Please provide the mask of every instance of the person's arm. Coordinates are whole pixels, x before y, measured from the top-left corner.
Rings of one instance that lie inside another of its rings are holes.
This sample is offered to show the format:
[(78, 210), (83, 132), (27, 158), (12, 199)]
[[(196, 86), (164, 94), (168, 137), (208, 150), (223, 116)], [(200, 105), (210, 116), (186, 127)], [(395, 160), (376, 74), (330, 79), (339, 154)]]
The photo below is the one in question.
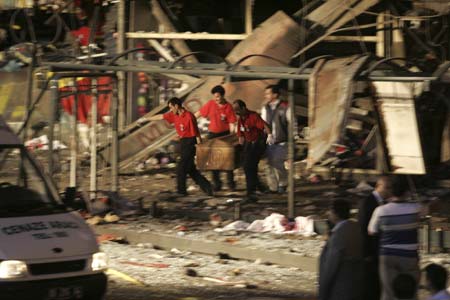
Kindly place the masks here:
[(231, 134), (236, 133), (237, 129), (237, 125), (236, 127), (237, 121), (238, 121), (235, 113), (231, 105), (228, 105), (227, 114), (227, 119), (229, 123), (229, 130)]
[(244, 139), (243, 133), (242, 132), (240, 128), (241, 128), (241, 125), (240, 118), (237, 123), (236, 130), (236, 134), (238, 137), (238, 143), (241, 145), (243, 145), (245, 140)]
[(148, 117), (142, 117), (137, 120), (138, 125), (140, 125), (153, 121), (162, 120), (164, 119), (164, 115), (162, 114), (158, 114)]
[(377, 235), (379, 231), (379, 211), (380, 207), (377, 207), (374, 211), (368, 225), (367, 230), (369, 235)]
[(197, 119), (196, 119), (194, 114), (191, 114), (191, 127), (192, 125), (195, 131), (196, 135), (197, 144), (201, 144), (202, 142), (202, 140), (199, 128), (198, 129)]
[(236, 132), (236, 123), (229, 123), (229, 130), (231, 134), (237, 133)]
[(266, 143), (270, 145), (272, 145), (274, 143), (274, 139), (272, 133), (272, 132), (268, 124), (264, 121), (263, 120), (263, 124), (264, 130), (267, 135)]
[(266, 123), (267, 121), (267, 111), (266, 106), (263, 106), (261, 110), (261, 117)]

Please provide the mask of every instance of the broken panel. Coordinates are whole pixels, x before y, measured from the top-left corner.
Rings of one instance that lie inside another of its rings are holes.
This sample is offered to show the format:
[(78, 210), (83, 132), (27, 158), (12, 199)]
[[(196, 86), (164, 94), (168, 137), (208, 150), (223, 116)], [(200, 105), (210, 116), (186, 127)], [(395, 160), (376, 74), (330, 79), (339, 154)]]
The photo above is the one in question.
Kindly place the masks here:
[(390, 163), (391, 172), (399, 174), (425, 174), (426, 172), (422, 148), (417, 119), (414, 98), (421, 94), (423, 87), (423, 83), (385, 82), (372, 82), (375, 88), (377, 108), (380, 119), (383, 137), (386, 144), (387, 155)]
[(346, 122), (354, 92), (354, 77), (359, 71), (367, 60), (367, 57), (355, 56), (327, 61), (319, 61), (314, 68), (309, 80), (309, 85), (308, 122), (310, 130), (309, 135), (309, 145), (307, 163), (307, 167), (310, 168), (322, 158), (330, 149), (335, 144), (339, 143), (345, 129)]

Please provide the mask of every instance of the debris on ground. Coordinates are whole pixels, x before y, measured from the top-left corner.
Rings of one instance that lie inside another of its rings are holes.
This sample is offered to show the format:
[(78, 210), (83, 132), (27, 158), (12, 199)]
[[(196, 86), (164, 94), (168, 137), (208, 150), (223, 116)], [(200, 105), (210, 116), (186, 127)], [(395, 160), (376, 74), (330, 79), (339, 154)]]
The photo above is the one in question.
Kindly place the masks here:
[(232, 223), (222, 228), (216, 228), (215, 230), (216, 232), (237, 231), (243, 231), (258, 232), (262, 233), (266, 232), (275, 233), (294, 233), (305, 236), (312, 236), (316, 234), (314, 230), (314, 221), (312, 217), (296, 217), (293, 222), (283, 215), (277, 213), (273, 213), (269, 215), (269, 216), (262, 220), (254, 220), (251, 224), (244, 222), (240, 220)]

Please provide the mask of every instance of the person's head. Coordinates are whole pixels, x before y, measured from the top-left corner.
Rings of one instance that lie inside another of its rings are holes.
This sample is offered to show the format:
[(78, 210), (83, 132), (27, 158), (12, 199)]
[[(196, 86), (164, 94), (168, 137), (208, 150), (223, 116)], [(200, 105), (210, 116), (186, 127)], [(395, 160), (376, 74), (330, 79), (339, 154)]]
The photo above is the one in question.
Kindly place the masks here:
[(401, 199), (406, 193), (409, 189), (408, 181), (407, 180), (406, 176), (402, 175), (395, 175), (391, 180), (391, 188), (392, 196), (396, 199)]
[(400, 273), (402, 274), (397, 275), (392, 282), (392, 288), (394, 295), (395, 299), (412, 299), (415, 297), (417, 289), (417, 283), (415, 279), (412, 275), (404, 273)]
[(219, 104), (224, 103), (225, 101), (224, 94), (225, 96), (225, 89), (220, 85), (215, 85), (211, 90), (211, 94), (213, 95), (213, 99)]
[(375, 191), (384, 199), (386, 199), (390, 197), (392, 187), (390, 178), (387, 176), (381, 176), (377, 181), (375, 187)]
[(244, 116), (247, 112), (246, 104), (243, 100), (239, 99), (238, 99), (233, 102), (233, 108), (236, 115), (240, 116)]
[(274, 101), (279, 98), (280, 94), (280, 89), (278, 85), (268, 85), (265, 90), (264, 97), (265, 95), (265, 100), (269, 102), (272, 101)]
[(178, 97), (174, 97), (168, 100), (168, 106), (171, 112), (177, 115), (182, 108), (182, 103), (181, 99), (177, 98)]
[(433, 292), (437, 292), (447, 288), (447, 284), (448, 274), (447, 270), (443, 267), (439, 265), (433, 263), (428, 265), (424, 268), (426, 284), (428, 289)]
[(348, 219), (350, 216), (350, 203), (347, 201), (343, 199), (337, 199), (333, 201), (329, 210), (329, 220), (332, 224), (336, 224), (337, 222)]

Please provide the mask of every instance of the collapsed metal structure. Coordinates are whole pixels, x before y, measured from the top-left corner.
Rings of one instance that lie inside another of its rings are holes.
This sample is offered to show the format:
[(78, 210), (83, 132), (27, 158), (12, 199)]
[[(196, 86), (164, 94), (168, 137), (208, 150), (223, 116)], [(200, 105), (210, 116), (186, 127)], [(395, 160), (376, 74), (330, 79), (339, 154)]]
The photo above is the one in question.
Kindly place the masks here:
[[(68, 63), (46, 63), (46, 65), (56, 72), (65, 72), (65, 76), (76, 77), (81, 73), (66, 73), (69, 71), (105, 71), (102, 76), (120, 71), (135, 72), (180, 74), (199, 75), (225, 76), (231, 80), (235, 78), (258, 79), (286, 79), (289, 83), (288, 99), (292, 115), (294, 112), (294, 82), (298, 80), (308, 80), (311, 76), (311, 69), (304, 68), (276, 67), (271, 66), (267, 67), (258, 66), (250, 67), (238, 66), (232, 67), (222, 64), (188, 64), (178, 65), (171, 63), (165, 63), (153, 62), (144, 66), (140, 65), (122, 64), (115, 66), (109, 66), (82, 64), (76, 65)], [(422, 82), (443, 81), (448, 82), (443, 76), (447, 71), (449, 65), (445, 63), (439, 71), (432, 74), (385, 75), (384, 72), (372, 72), (367, 76), (360, 75), (360, 66), (354, 69), (354, 73), (348, 74), (349, 84), (359, 80), (381, 82)], [(289, 129), (289, 152), (288, 157), (289, 165), (288, 214), (290, 217), (294, 216), (294, 141), (293, 128)], [(111, 165), (112, 173), (113, 191), (117, 191), (118, 185), (118, 173), (120, 152), (119, 145), (119, 136), (115, 130), (116, 134), (112, 138), (111, 142), (112, 148)], [(160, 143), (166, 141), (174, 134), (172, 130), (161, 124), (161, 126), (166, 128), (166, 135), (158, 131), (154, 133), (149, 137), (143, 136), (141, 141), (144, 146), (149, 138), (158, 139)], [(91, 167), (95, 168), (91, 172), (91, 190), (96, 191), (96, 154), (97, 149), (94, 143), (92, 144), (91, 157)], [(198, 107), (198, 100), (191, 100), (187, 99), (185, 104), (189, 110)], [(113, 124), (117, 124), (118, 117), (118, 113), (115, 108), (112, 116)], [(55, 103), (57, 103), (59, 97), (56, 94)], [(355, 58), (350, 58), (350, 61), (355, 61)], [(116, 97), (113, 100), (117, 106)], [(152, 143), (147, 147), (154, 147)], [(306, 65), (310, 65), (309, 61)]]
[[(152, 15), (172, 33), (157, 33), (125, 32), (125, 1), (119, 1), (117, 10), (118, 16), (118, 56), (105, 65), (76, 63), (43, 63), (57, 74), (51, 80), (54, 108), (59, 100), (57, 79), (64, 78), (109, 76), (114, 79), (112, 103), (112, 130), (111, 141), (97, 148), (96, 127), (96, 106), (92, 105), (91, 144), (90, 156), (91, 162), (90, 191), (95, 192), (97, 188), (96, 178), (98, 158), (108, 161), (111, 169), (111, 190), (118, 191), (118, 171), (145, 157), (169, 141), (176, 133), (163, 122), (152, 122), (141, 128), (134, 123), (125, 127), (130, 100), (125, 85), (125, 75), (137, 72), (170, 76), (188, 82), (189, 88), (177, 96), (186, 98), (184, 102), (188, 109), (195, 111), (208, 99), (211, 86), (222, 83), (227, 91), (227, 97), (233, 99), (240, 98), (247, 101), (251, 109), (259, 109), (262, 104), (262, 92), (267, 85), (282, 80), (288, 80), (288, 98), (292, 115), (295, 111), (295, 81), (309, 81), (309, 105), (307, 114), (311, 130), (308, 161), (309, 166), (314, 165), (343, 134), (344, 125), (350, 114), (349, 110), (355, 82), (370, 81), (379, 86), (377, 98), (382, 99), (378, 116), (386, 117), (377, 119), (377, 126), (383, 130), (373, 128), (373, 135), (386, 133), (384, 138), (377, 138), (383, 148), (376, 168), (403, 172), (397, 167), (399, 160), (391, 161), (392, 153), (401, 161), (412, 155), (400, 149), (391, 148), (384, 142), (393, 131), (388, 126), (394, 118), (392, 112), (398, 104), (398, 93), (387, 93), (383, 90), (410, 82), (430, 83), (436, 81), (449, 82), (446, 73), (450, 64), (445, 62), (436, 72), (410, 72), (395, 63), (394, 71), (378, 71), (379, 64), (391, 64), (392, 58), (376, 60), (363, 55), (334, 59), (330, 56), (314, 58), (304, 63), (298, 68), (289, 67), (290, 59), (299, 57), (319, 43), (328, 40), (334, 41), (377, 42), (377, 55), (394, 57), (402, 54), (403, 40), (397, 27), (390, 28), (390, 38), (378, 36), (362, 36), (361, 31), (364, 26), (382, 28), (398, 24), (401, 20), (388, 14), (378, 14), (377, 23), (343, 28), (343, 26), (379, 2), (375, 0), (327, 1), (320, 5), (308, 5), (296, 14), (297, 22), (282, 12), (278, 12), (253, 31), (251, 27), (251, 1), (246, 0), (246, 15), (245, 35), (221, 35), (178, 33), (165, 15), (158, 1), (151, 0)], [(191, 52), (183, 39), (226, 39), (243, 40), (219, 63), (197, 63), (196, 52)], [(145, 61), (134, 61), (127, 59), (127, 55), (140, 49), (125, 50), (126, 39), (145, 39), (166, 58), (169, 62)], [(292, 127), (289, 134), (289, 191), (288, 204), (289, 216), (294, 216), (294, 138)], [(180, 57), (173, 59), (155, 39), (171, 39)], [(72, 144), (70, 185), (76, 187), (76, 136)], [(417, 93), (407, 93), (409, 116), (414, 113), (411, 104)], [(332, 34), (355, 29), (359, 35), (349, 36), (336, 36)], [(419, 161), (410, 173), (424, 173), (424, 166)], [(98, 96), (97, 85), (94, 81), (92, 86), (93, 104)], [(166, 107), (162, 104), (151, 111), (148, 115), (159, 113)], [(50, 170), (53, 170), (53, 157), (50, 150)], [(413, 155), (420, 160), (420, 151), (414, 151)], [(410, 125), (414, 125), (413, 119), (409, 118)], [(390, 83), (382, 87), (384, 81)]]

